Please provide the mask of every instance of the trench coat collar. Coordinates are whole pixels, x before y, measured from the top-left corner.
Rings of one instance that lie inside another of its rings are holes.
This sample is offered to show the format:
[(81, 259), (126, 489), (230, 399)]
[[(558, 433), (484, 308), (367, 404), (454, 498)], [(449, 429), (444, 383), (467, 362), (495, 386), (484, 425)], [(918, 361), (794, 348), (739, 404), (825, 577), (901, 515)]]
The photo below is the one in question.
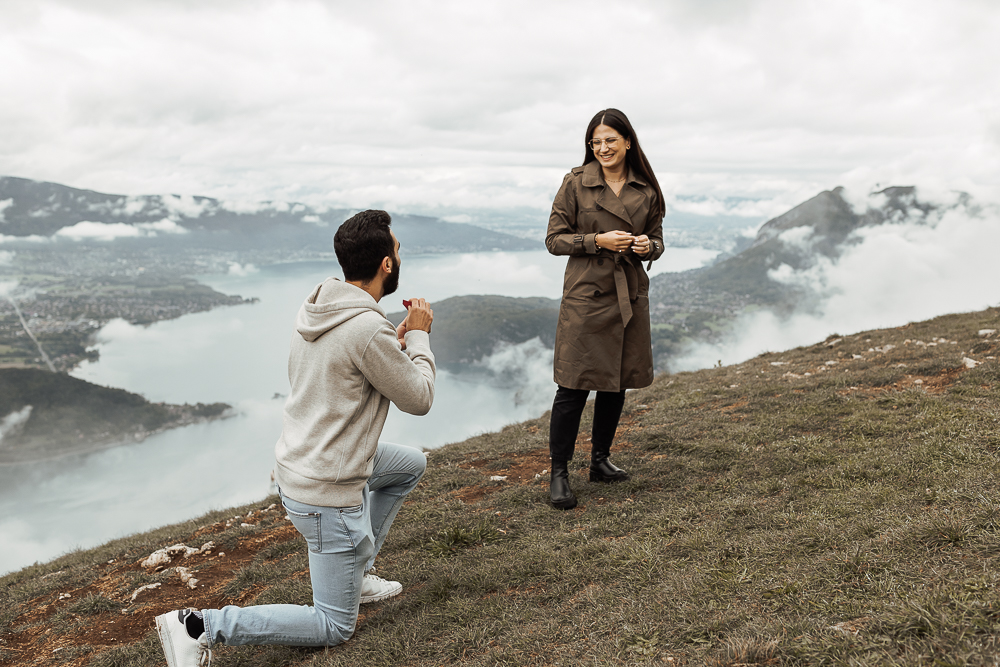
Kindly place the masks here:
[(585, 187), (600, 187), (605, 185), (602, 169), (599, 163), (594, 160), (583, 165), (583, 170), (582, 185)]
[[(583, 165), (583, 174), (582, 185), (585, 187), (599, 187), (605, 184), (603, 176), (603, 171), (599, 163), (595, 160)], [(627, 176), (627, 183), (634, 183), (641, 186), (647, 186), (648, 184), (642, 177), (633, 170), (629, 168)]]

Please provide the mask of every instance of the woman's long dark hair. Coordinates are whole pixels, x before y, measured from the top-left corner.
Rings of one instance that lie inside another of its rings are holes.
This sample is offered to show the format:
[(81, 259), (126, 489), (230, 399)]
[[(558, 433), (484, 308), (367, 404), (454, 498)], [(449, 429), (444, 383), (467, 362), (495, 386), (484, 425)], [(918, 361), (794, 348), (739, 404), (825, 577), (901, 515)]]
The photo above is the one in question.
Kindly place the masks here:
[(600, 125), (606, 125), (617, 131), (623, 139), (630, 141), (631, 146), (626, 153), (626, 165), (632, 170), (653, 186), (658, 197), (658, 217), (663, 218), (666, 208), (662, 191), (647, 159), (641, 148), (635, 132), (625, 114), (617, 109), (610, 108), (598, 112), (590, 122), (587, 128), (585, 139), (586, 147), (584, 165), (597, 159), (589, 143), (592, 139), (595, 129)]

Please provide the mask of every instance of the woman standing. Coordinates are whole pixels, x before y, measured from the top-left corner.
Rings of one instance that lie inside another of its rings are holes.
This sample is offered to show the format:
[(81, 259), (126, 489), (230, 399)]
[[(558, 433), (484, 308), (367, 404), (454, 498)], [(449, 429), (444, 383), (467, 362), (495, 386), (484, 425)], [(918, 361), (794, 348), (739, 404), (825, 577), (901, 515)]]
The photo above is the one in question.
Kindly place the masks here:
[(663, 253), (662, 226), (664, 207), (662, 192), (626, 115), (613, 108), (597, 113), (586, 128), (584, 163), (567, 174), (553, 204), (545, 244), (553, 255), (568, 255), (554, 353), (554, 379), (558, 386), (551, 414), (550, 435), (551, 476), (550, 495), (554, 508), (571, 509), (578, 503), (568, 483), (568, 464), (574, 452), (581, 415), (590, 391), (597, 391), (591, 441), (590, 481), (609, 482), (628, 480), (629, 475), (609, 462), (610, 449), (621, 415), (626, 389), (649, 386), (653, 379), (648, 296), (649, 281), (641, 262), (655, 260)]

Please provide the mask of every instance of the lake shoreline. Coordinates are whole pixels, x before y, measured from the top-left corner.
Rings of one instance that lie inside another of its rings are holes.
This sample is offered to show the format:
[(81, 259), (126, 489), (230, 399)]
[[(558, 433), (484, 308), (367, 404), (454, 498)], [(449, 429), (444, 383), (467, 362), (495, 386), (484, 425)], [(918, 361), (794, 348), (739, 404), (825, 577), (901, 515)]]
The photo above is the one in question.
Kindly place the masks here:
[(3, 456), (7, 453), (0, 447), (0, 468), (14, 468), (18, 466), (57, 461), (77, 455), (81, 456), (116, 448), (139, 444), (151, 437), (165, 432), (195, 425), (209, 423), (237, 417), (239, 413), (230, 407), (221, 414), (212, 416), (184, 418), (176, 422), (156, 429), (136, 431), (132, 437), (123, 437), (106, 440), (88, 441), (83, 443), (61, 446), (59, 451), (17, 460), (8, 460)]

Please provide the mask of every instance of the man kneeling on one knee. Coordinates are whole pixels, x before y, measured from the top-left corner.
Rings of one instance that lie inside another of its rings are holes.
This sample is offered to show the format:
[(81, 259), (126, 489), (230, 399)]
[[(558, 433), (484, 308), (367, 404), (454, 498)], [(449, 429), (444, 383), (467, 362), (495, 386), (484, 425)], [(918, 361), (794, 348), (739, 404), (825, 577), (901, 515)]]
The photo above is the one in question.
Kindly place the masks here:
[(434, 314), (425, 300), (412, 298), (405, 321), (394, 329), (378, 302), (395, 291), (399, 277), (399, 242), (390, 229), (390, 216), (383, 211), (363, 211), (343, 223), (335, 235), (334, 247), (346, 281), (331, 278), (316, 286), (299, 310), (289, 356), (290, 393), (285, 406), (282, 433), (276, 445), (275, 481), (288, 517), (307, 542), (313, 606), (283, 604), (175, 611), (156, 617), (157, 628), (169, 667), (192, 667), (201, 664), (215, 644), (279, 644), (303, 646), (332, 646), (348, 640), (354, 632), (360, 604), (381, 600), (401, 593), (401, 584), (373, 575), (372, 564), (406, 495), (416, 486), (425, 471), (426, 459), (421, 450), (378, 441), (391, 402), (406, 413), (424, 415), (432, 406), (436, 368), (428, 339)]

